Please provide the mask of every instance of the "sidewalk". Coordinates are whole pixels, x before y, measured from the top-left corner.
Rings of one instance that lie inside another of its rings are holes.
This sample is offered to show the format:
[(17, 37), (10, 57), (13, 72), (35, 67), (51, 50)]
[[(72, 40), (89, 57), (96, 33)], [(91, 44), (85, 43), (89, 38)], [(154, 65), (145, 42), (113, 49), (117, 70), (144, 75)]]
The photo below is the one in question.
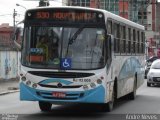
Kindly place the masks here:
[(15, 92), (19, 91), (19, 80), (17, 79), (12, 79), (6, 80), (0, 79), (0, 95), (2, 95)]

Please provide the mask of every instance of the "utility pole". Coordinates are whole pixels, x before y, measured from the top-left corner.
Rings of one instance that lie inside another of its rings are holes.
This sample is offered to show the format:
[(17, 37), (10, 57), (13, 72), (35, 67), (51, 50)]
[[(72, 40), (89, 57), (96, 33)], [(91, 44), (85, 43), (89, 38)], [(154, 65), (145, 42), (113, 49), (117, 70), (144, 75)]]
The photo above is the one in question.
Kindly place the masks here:
[(14, 8), (13, 15), (13, 26), (15, 30), (15, 16), (17, 16), (17, 12)]

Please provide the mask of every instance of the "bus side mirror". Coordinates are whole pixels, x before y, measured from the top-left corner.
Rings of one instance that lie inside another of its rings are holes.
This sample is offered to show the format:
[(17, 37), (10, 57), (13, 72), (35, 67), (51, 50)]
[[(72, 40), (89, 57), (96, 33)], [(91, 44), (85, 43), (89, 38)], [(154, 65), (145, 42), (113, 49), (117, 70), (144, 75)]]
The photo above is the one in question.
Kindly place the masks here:
[(15, 46), (20, 50), (21, 50), (21, 45), (19, 40), (20, 34), (20, 30), (19, 29), (21, 28), (16, 28), (14, 33), (14, 37), (13, 38)]
[(20, 42), (21, 37), (20, 39), (21, 36), (20, 33), (21, 35), (20, 28), (16, 28), (14, 33), (14, 37), (13, 38), (15, 46), (20, 50), (21, 50), (21, 42), (20, 44), (21, 40)]
[(21, 46), (23, 35), (24, 22), (23, 21), (19, 23), (18, 23), (16, 27), (15, 26), (14, 37), (13, 38), (15, 46), (16, 46), (20, 51), (22, 47)]

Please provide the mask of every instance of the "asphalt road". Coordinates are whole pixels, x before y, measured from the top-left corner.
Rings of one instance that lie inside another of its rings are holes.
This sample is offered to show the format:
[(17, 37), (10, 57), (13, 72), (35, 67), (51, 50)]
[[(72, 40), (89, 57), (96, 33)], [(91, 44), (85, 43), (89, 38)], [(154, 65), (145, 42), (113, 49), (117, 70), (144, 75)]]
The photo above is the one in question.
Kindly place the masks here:
[(40, 110), (37, 102), (33, 102), (19, 101), (19, 93), (13, 93), (1, 96), (0, 97), (0, 118), (15, 118), (15, 120), (46, 120), (77, 120), (83, 120), (81, 119), (87, 120), (91, 120), (95, 119), (102, 120), (140, 120), (138, 119), (144, 120), (153, 119), (151, 120), (156, 120), (160, 119), (160, 88), (159, 86), (151, 87), (147, 87), (145, 82), (138, 90), (137, 92), (137, 96), (135, 100), (128, 100), (125, 98), (118, 100), (115, 106), (113, 111), (109, 113), (105, 112), (102, 112), (98, 106), (80, 104), (76, 105), (64, 105), (62, 106), (54, 105), (52, 111), (47, 113), (41, 112)]

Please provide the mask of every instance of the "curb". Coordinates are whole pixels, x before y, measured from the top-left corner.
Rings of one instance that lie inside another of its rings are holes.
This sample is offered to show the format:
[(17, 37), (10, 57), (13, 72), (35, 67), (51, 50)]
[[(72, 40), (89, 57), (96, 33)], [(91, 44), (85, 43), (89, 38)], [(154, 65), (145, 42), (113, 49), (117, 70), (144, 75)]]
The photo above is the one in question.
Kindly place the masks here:
[(5, 95), (11, 93), (19, 92), (19, 90), (13, 90), (9, 91), (2, 92), (1, 91), (0, 96), (2, 95)]

